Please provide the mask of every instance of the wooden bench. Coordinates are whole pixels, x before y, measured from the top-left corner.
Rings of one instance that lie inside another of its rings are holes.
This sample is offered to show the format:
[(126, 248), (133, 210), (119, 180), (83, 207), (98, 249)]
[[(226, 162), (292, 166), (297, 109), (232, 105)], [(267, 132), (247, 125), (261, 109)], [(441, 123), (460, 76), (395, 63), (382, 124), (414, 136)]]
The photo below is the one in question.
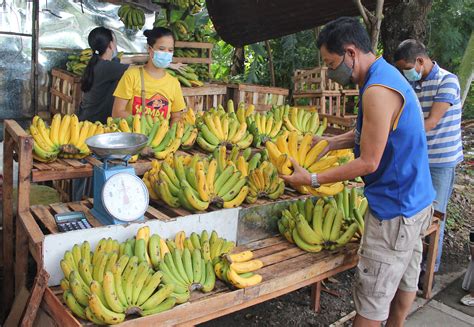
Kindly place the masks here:
[[(198, 292), (193, 292), (189, 302), (175, 307), (168, 311), (159, 314), (146, 317), (126, 320), (119, 326), (191, 326), (211, 320), (263, 302), (291, 292), (311, 284), (317, 292), (312, 292), (313, 308), (319, 308), (319, 290), (316, 285), (324, 279), (351, 268), (357, 264), (358, 260), (357, 254), (358, 244), (350, 243), (345, 247), (336, 251), (324, 251), (315, 254), (304, 252), (281, 237), (277, 236), (239, 246), (240, 250), (249, 249), (254, 252), (255, 257), (263, 261), (264, 267), (257, 272), (263, 276), (263, 282), (258, 285), (244, 289), (232, 290), (220, 281), (216, 281), (216, 287), (212, 292), (205, 294)], [(46, 289), (43, 299), (43, 309), (47, 311), (55, 321), (62, 325), (69, 326), (81, 326), (88, 323), (72, 315), (71, 311), (63, 304), (61, 288), (56, 287)]]

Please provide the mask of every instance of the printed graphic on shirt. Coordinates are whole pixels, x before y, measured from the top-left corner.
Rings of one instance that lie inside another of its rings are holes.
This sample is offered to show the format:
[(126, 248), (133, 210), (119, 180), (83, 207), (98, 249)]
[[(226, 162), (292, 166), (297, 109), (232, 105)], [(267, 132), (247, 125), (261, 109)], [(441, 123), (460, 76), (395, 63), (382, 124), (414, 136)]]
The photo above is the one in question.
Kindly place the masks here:
[[(160, 113), (165, 117), (167, 117), (169, 110), (169, 100), (162, 95), (157, 93), (150, 98), (145, 100), (146, 101), (145, 106), (145, 114), (150, 115), (153, 117)], [(139, 96), (135, 96), (133, 101), (132, 110), (133, 115), (137, 114), (142, 115), (143, 113), (142, 102), (142, 98)]]

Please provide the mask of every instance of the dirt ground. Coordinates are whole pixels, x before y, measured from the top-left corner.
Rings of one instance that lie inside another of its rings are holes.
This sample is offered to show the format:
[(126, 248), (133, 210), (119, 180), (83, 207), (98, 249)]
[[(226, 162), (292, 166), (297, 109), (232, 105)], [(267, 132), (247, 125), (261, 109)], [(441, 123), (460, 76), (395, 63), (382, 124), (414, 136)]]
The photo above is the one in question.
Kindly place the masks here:
[[(321, 296), (321, 314), (314, 313), (310, 308), (310, 286), (283, 296), (200, 325), (205, 327), (238, 326), (327, 326), (354, 310), (354, 305), (352, 299), (352, 285), (354, 278), (354, 269), (335, 276), (335, 280), (325, 282), (325, 286), (329, 289), (338, 292), (337, 296), (323, 292)], [(457, 168), (456, 184), (448, 208), (443, 256), (439, 274), (445, 274), (462, 270), (466, 268), (468, 263), (468, 235), (470, 229), (474, 224), (474, 122), (464, 128), (463, 138), (465, 161)]]

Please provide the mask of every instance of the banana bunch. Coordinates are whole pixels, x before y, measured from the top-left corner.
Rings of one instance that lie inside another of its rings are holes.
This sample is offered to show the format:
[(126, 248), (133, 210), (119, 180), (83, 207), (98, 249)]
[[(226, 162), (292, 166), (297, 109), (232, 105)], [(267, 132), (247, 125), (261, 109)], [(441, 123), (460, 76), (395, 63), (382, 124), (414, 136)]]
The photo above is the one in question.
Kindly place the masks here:
[(243, 251), (243, 252), (232, 254), (228, 254), (220, 258), (215, 265), (214, 268), (216, 275), (219, 279), (237, 288), (244, 288), (254, 286), (262, 282), (262, 276), (253, 272), (263, 267), (262, 261), (253, 258), (253, 252), (249, 251)]
[(84, 70), (92, 56), (93, 52), (92, 49), (88, 48), (87, 49), (81, 50), (81, 52), (80, 53), (68, 55), (68, 61), (66, 62), (66, 66), (67, 70), (75, 74), (79, 75), (83, 75)]
[(265, 144), (269, 140), (275, 141), (277, 136), (283, 132), (282, 128), (283, 120), (279, 119), (279, 116), (275, 114), (271, 111), (265, 113), (256, 113), (252, 115), (248, 116), (247, 121), (249, 127), (249, 131), (254, 135), (253, 144), (255, 147), (259, 147), (261, 144)]
[(145, 14), (143, 10), (137, 7), (133, 6), (129, 4), (123, 4), (118, 11), (118, 15), (120, 19), (124, 24), (127, 29), (140, 30), (142, 29), (145, 23)]
[[(141, 155), (147, 157), (153, 156), (157, 159), (161, 160), (173, 154), (177, 151), (181, 144), (186, 132), (186, 145), (194, 144), (192, 134), (193, 130), (192, 126), (186, 125), (186, 131), (184, 122), (180, 122), (174, 123), (170, 128), (169, 120), (160, 115), (152, 117), (153, 116), (147, 114), (143, 115), (136, 114), (132, 116), (131, 115), (126, 118), (122, 118), (118, 120), (118, 127), (123, 132), (141, 133), (148, 137), (147, 147), (141, 152)], [(138, 155), (130, 161), (134, 162), (137, 159)]]
[[(318, 157), (328, 145), (327, 140), (322, 140), (315, 145), (311, 146), (313, 138), (312, 134), (306, 134), (300, 142), (297, 131), (292, 131), (288, 135), (284, 134), (278, 137), (275, 143), (269, 141), (265, 144), (270, 160), (277, 168), (279, 173), (285, 175), (291, 175), (293, 172), (290, 157), (294, 158), (302, 167), (313, 173), (318, 173), (339, 165), (339, 157), (326, 155), (318, 161)], [(341, 192), (344, 186), (341, 181), (338, 183), (321, 185), (317, 190), (310, 187), (304, 186), (297, 189), (300, 193), (317, 195), (322, 196), (333, 195)]]
[(209, 160), (196, 155), (192, 157), (175, 155), (172, 162), (168, 162), (171, 158), (162, 162), (159, 166), (156, 163), (149, 172), (144, 174), (144, 183), (151, 189), (150, 196), (163, 201), (168, 205), (175, 208), (182, 207), (193, 212), (206, 210), (211, 203), (227, 208), (231, 208), (239, 206), (245, 199), (248, 193), (248, 187), (246, 186), (247, 178), (233, 165), (225, 163), (225, 168), (219, 165), (216, 159)]
[(321, 198), (314, 204), (312, 198), (296, 201), (290, 204), (289, 208), (284, 210), (280, 219), (277, 223), (279, 231), (289, 242), (294, 243), (302, 249), (308, 252), (320, 252), (323, 248), (334, 249), (343, 246), (355, 236), (359, 237), (363, 234), (364, 224), (362, 217), (367, 209), (367, 201), (365, 198), (358, 196), (355, 187), (349, 191), (346, 187), (342, 192), (338, 193), (336, 198)]
[(201, 10), (203, 5), (202, 6), (201, 0), (169, 0), (170, 4), (177, 7), (181, 9), (193, 11), (193, 15), (197, 9)]
[(247, 149), (251, 144), (253, 139), (253, 135), (247, 131), (247, 125), (246, 121), (240, 122), (234, 112), (230, 112), (226, 113), (222, 107), (217, 109), (213, 108), (202, 115), (202, 121), (198, 124), (199, 132), (197, 140), (198, 145), (204, 150), (208, 152), (212, 152), (220, 145), (236, 146), (241, 149)]
[[(246, 108), (244, 103), (242, 101), (238, 106), (236, 113), (237, 118), (240, 123), (242, 123), (247, 122), (247, 118), (254, 114), (255, 108), (254, 104), (249, 104)], [(228, 103), (228, 112), (234, 112), (233, 107), (233, 101), (231, 108)], [(231, 101), (233, 100), (229, 100), (229, 102)]]
[(57, 157), (70, 158), (83, 158), (89, 155), (90, 151), (85, 143), (86, 138), (99, 134), (110, 132), (99, 122), (92, 123), (88, 121), (80, 122), (75, 114), (61, 116), (61, 114), (55, 114), (52, 119), (51, 126), (47, 126), (45, 122), (38, 116), (33, 117), (32, 123), (29, 128), (29, 132), (32, 136), (34, 140), (33, 149), (33, 158), (42, 162), (53, 162)]
[(249, 172), (248, 180), (249, 192), (246, 199), (246, 203), (255, 203), (258, 198), (265, 197), (272, 200), (276, 200), (284, 193), (285, 187), (284, 181), (279, 177), (277, 169), (268, 161), (264, 161), (259, 167), (254, 169)]
[(180, 84), (184, 87), (199, 87), (204, 85), (204, 83), (199, 80), (199, 76), (196, 73), (195, 69), (188, 65), (186, 66), (179, 68), (181, 69), (176, 69), (168, 68), (166, 69), (168, 73), (179, 80)]
[(250, 147), (242, 151), (237, 147), (234, 146), (228, 156), (227, 154), (226, 147), (220, 145), (213, 153), (213, 157), (216, 161), (218, 166), (218, 170), (222, 171), (229, 165), (236, 166), (241, 173), (243, 177), (247, 177), (251, 171), (257, 168), (265, 159), (260, 152), (257, 152), (252, 155), (252, 151)]
[(195, 58), (200, 57), (200, 55), (197, 49), (187, 49), (179, 48), (181, 49), (176, 49), (174, 52), (174, 56), (177, 57), (184, 57)]
[(324, 118), (321, 123), (317, 111), (311, 112), (286, 105), (278, 107), (272, 109), (275, 111), (277, 116), (281, 117), (284, 123), (285, 128), (290, 132), (295, 131), (299, 134), (303, 135), (307, 133), (310, 133), (314, 135), (321, 136), (327, 128), (327, 118)]
[[(64, 301), (75, 315), (85, 320), (89, 320), (98, 325), (108, 325), (122, 323), (127, 315), (137, 313), (142, 316), (154, 314), (170, 309), (177, 303), (180, 296), (172, 285), (167, 284), (160, 286), (164, 275), (161, 271), (154, 272), (146, 261), (140, 261), (139, 256), (120, 254), (124, 247), (116, 241), (109, 238), (101, 240), (93, 254), (87, 241), (79, 245), (75, 245), (71, 251), (66, 251), (61, 265), (65, 278), (60, 283), (63, 293)], [(135, 248), (144, 247), (144, 239), (136, 240)]]

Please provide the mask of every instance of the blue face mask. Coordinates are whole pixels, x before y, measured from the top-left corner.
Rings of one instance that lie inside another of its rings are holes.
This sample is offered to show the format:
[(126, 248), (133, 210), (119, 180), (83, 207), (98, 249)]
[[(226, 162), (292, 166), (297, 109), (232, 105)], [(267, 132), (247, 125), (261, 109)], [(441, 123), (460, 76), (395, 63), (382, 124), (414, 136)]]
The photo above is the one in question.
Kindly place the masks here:
[(166, 68), (170, 66), (173, 57), (173, 53), (171, 52), (158, 51), (154, 51), (153, 59), (152, 61), (156, 68)]
[(417, 72), (414, 66), (413, 68), (412, 68), (408, 70), (403, 70), (403, 73), (407, 80), (411, 82), (416, 82), (422, 79), (422, 69), (420, 69), (420, 72)]

